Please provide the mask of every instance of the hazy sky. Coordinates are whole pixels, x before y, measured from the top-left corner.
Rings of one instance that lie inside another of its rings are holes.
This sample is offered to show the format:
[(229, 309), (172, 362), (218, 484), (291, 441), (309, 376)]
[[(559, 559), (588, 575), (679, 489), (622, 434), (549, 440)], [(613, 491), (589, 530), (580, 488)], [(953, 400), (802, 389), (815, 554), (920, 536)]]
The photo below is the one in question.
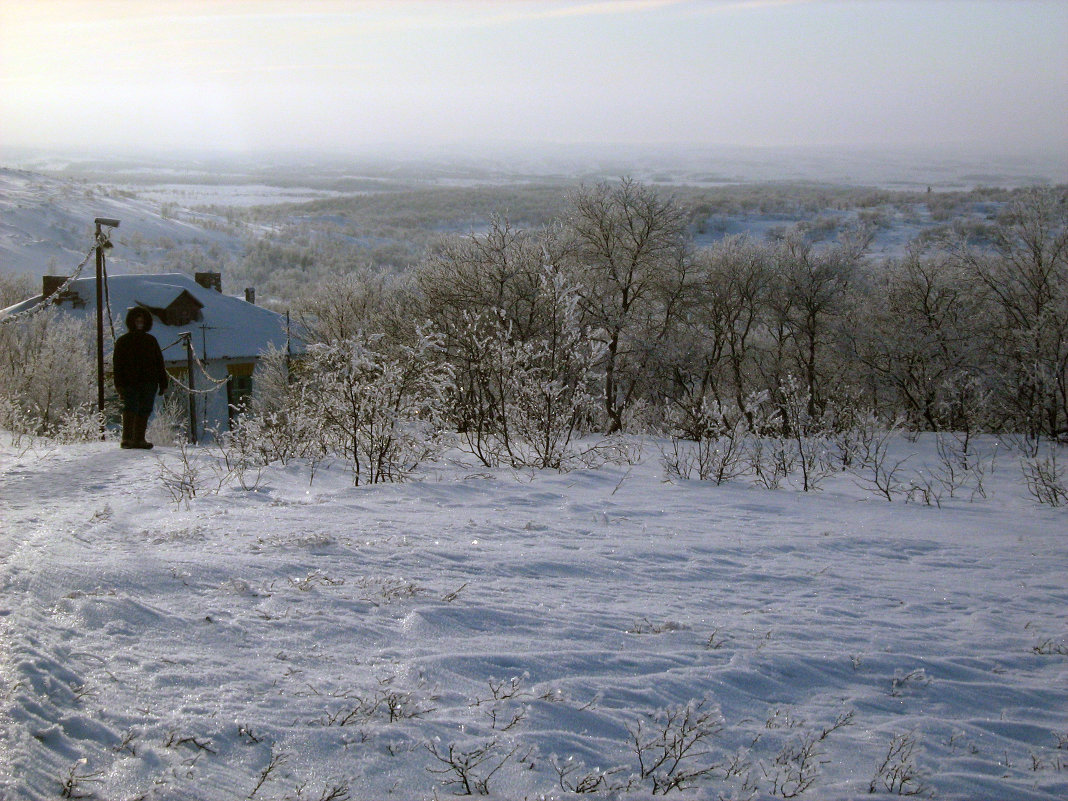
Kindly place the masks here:
[(933, 144), (1005, 152), (1064, 152), (1068, 138), (1068, 2), (1017, 0), (679, 0), (418, 2), (321, 0), (0, 0), (0, 144), (65, 148), (266, 150), (273, 149), (359, 150), (381, 144), (428, 148), (503, 143), (566, 143), (916, 146)]

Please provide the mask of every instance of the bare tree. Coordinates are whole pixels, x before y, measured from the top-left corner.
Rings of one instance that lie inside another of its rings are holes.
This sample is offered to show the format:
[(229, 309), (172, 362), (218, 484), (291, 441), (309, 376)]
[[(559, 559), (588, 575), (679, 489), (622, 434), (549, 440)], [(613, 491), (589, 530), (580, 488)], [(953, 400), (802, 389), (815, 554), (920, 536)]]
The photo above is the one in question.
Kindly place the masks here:
[(984, 248), (965, 240), (959, 241), (954, 254), (961, 265), (979, 284), (997, 314), (992, 322), (997, 332), (999, 372), (1010, 381), (1003, 394), (1008, 409), (1032, 436), (1060, 434), (1068, 430), (1068, 191), (1061, 189), (1032, 188), (1023, 192), (1005, 211), (992, 231), (992, 247)]
[(25, 274), (13, 274), (0, 271), (0, 309), (4, 308), (27, 299), (34, 295), (35, 285), (31, 277)]
[(395, 328), (397, 300), (402, 282), (387, 271), (364, 267), (353, 272), (329, 277), (300, 299), (297, 305), (297, 318), (303, 335), (309, 342), (330, 343), (352, 338), (363, 332), (381, 333), (387, 329)]
[(604, 407), (610, 433), (623, 429), (625, 411), (638, 396), (677, 315), (690, 265), (687, 250), (687, 213), (671, 199), (662, 199), (654, 190), (626, 177), (616, 185), (603, 184), (583, 188), (571, 195), (567, 224), (571, 245), (569, 254), (581, 296), (581, 306), (586, 322), (605, 344), (604, 369)]
[(774, 394), (790, 375), (798, 375), (808, 398), (807, 414), (811, 418), (818, 416), (826, 406), (832, 381), (841, 361), (836, 351), (841, 338), (841, 321), (856, 273), (856, 266), (866, 244), (862, 241), (846, 240), (817, 249), (797, 231), (792, 231), (779, 242), (775, 252), (774, 267), (775, 274), (768, 331), (772, 345), (771, 359), (764, 358), (765, 385)]
[(686, 401), (699, 407), (710, 394), (719, 405), (731, 401), (745, 416), (751, 428), (754, 423), (753, 410), (748, 407), (749, 400), (757, 386), (754, 379), (757, 341), (768, 312), (772, 283), (771, 254), (769, 248), (744, 236), (731, 236), (696, 254), (695, 271), (684, 320), (679, 326), (691, 352), (688, 367), (676, 367), (676, 382), (685, 386)]
[(910, 426), (916, 430), (966, 427), (971, 422), (960, 419), (960, 408), (955, 396), (962, 383), (989, 370), (987, 352), (991, 344), (983, 320), (981, 299), (971, 289), (966, 274), (946, 254), (913, 252), (900, 261), (883, 264), (872, 274), (863, 291), (858, 287), (858, 302), (853, 310), (850, 335), (855, 356), (877, 390), (873, 394), (885, 393), (888, 414), (901, 409), (908, 417)]

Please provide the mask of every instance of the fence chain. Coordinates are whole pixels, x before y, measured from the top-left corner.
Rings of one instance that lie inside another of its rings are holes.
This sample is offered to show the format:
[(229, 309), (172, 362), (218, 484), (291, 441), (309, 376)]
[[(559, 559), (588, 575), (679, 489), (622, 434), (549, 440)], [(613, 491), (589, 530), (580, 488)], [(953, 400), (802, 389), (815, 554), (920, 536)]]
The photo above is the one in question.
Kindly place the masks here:
[[(190, 394), (209, 394), (216, 391), (229, 382), (229, 377), (222, 379), (215, 379), (209, 374), (201, 361), (194, 348), (190, 348), (194, 361), (207, 381), (213, 384), (214, 386), (201, 390), (192, 388), (173, 376), (170, 377), (173, 382)], [(183, 341), (187, 335), (183, 335), (173, 342), (160, 350), (165, 350)]]
[(58, 302), (62, 295), (80, 275), (85, 266), (92, 257), (98, 245), (102, 245), (106, 238), (101, 234), (100, 238), (94, 237), (93, 244), (82, 261), (68, 278), (52, 293), (40, 303), (23, 311), (6, 315), (0, 319), (0, 324), (4, 324), (33, 317), (46, 311)]

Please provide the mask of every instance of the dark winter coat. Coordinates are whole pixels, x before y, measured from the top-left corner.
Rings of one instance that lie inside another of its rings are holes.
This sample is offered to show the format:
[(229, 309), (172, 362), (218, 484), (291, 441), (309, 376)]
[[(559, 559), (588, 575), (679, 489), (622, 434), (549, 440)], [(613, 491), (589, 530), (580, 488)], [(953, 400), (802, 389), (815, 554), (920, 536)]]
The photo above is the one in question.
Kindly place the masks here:
[[(156, 339), (146, 332), (152, 327), (152, 316), (147, 310), (135, 307), (129, 310), (126, 316), (127, 333), (120, 336), (115, 343), (113, 359), (114, 371), (114, 383), (117, 390), (121, 392), (126, 388), (138, 385), (157, 385), (161, 395), (167, 387), (168, 379), (161, 350)], [(143, 332), (135, 329), (134, 321), (139, 314), (147, 321)]]

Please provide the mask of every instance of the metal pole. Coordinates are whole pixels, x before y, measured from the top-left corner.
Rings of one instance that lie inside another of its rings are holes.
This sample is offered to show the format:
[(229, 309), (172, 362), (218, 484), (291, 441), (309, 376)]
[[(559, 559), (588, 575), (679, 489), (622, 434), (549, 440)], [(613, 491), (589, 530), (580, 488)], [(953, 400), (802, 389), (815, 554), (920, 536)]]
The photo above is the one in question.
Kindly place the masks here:
[(96, 244), (96, 315), (98, 411), (101, 439), (105, 439), (104, 393), (103, 298), (104, 249), (111, 244), (102, 234), (102, 226), (115, 228), (119, 226), (119, 220), (110, 218), (95, 218)]
[(104, 411), (104, 360), (103, 337), (103, 270), (104, 258), (101, 225), (98, 219), (96, 223), (96, 326), (98, 410), (101, 439), (104, 439), (105, 424)]

